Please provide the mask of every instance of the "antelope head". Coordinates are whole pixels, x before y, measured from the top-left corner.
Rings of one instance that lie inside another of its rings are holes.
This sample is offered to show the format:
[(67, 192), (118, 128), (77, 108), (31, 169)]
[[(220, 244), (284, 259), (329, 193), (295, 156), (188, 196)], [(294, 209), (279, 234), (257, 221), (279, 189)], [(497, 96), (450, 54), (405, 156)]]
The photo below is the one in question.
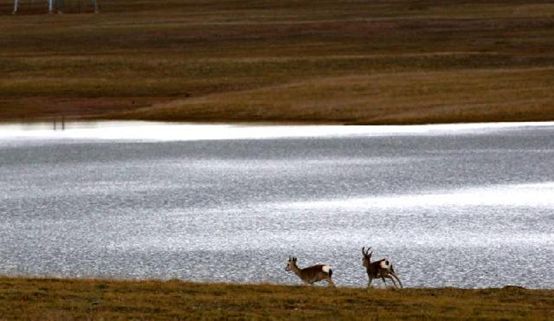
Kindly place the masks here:
[(298, 258), (290, 256), (292, 257), (289, 257), (286, 268), (284, 269), (287, 271), (293, 271), (293, 270), (298, 268), (297, 265), (297, 259)]
[(373, 251), (370, 252), (371, 248), (370, 246), (366, 251), (364, 246), (362, 249), (363, 258), (362, 261), (364, 267), (368, 268), (371, 263), (371, 258)]

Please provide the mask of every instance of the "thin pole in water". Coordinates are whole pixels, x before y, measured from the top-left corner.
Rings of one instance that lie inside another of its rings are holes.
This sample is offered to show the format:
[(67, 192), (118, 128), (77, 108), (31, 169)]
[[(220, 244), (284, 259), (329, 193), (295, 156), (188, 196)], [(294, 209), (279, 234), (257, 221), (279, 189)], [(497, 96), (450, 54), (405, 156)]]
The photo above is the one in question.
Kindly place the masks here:
[(18, 10), (19, 0), (14, 0), (14, 6), (12, 14), (16, 14)]

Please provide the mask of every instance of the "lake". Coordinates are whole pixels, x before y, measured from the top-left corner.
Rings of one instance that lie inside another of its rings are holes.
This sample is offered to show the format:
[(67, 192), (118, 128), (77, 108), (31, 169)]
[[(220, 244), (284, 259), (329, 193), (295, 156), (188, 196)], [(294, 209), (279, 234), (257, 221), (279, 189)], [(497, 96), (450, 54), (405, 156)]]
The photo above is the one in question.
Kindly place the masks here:
[[(295, 275), (285, 271), (287, 257), (296, 256), (301, 267), (317, 263), (333, 265), (335, 283), (340, 286), (366, 286), (367, 278), (362, 262), (361, 247), (372, 246), (375, 258), (389, 257), (405, 287), (501, 287), (508, 284), (536, 288), (554, 288), (554, 122), (399, 126), (293, 126), (203, 125), (130, 122), (68, 123), (63, 131), (60, 124), (12, 125), (0, 125), (0, 275), (73, 277), (181, 279), (199, 281), (301, 283)], [(372, 285), (383, 286), (378, 279)]]

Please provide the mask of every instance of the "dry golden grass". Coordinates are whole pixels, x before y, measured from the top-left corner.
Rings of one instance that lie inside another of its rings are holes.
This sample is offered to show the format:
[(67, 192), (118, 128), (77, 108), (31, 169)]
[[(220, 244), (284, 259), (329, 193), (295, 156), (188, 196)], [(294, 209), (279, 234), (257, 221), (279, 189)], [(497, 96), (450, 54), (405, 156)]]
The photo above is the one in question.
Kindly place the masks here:
[(550, 320), (554, 310), (554, 290), (529, 290), (517, 288), (470, 290), (448, 288), (442, 289), (367, 290), (354, 288), (336, 288), (266, 285), (203, 284), (176, 281), (130, 281), (0, 278), (0, 320), (184, 320), (532, 320)]
[[(19, 15), (10, 16), (11, 0), (0, 0), (0, 120), (9, 121), (46, 119), (63, 115), (67, 117), (174, 120), (185, 121), (279, 121), (365, 123), (406, 123), (491, 121), (554, 120), (554, 102), (551, 92), (554, 69), (554, 5), (546, 1), (449, 1), (283, 0), (279, 1), (193, 0), (154, 1), (118, 0), (102, 2), (102, 14), (41, 15), (47, 8), (39, 2), (23, 5)], [(79, 1), (65, 0), (75, 12)]]
[(327, 122), (386, 124), (435, 122), (439, 123), (480, 121), (543, 120), (554, 115), (554, 70), (536, 69), (508, 70), (497, 69), (492, 71), (470, 70), (451, 72), (414, 72), (317, 78), (299, 82), (229, 93), (218, 93), (196, 98), (176, 100), (163, 104), (156, 104), (152, 107), (137, 110), (129, 114), (131, 118), (138, 116), (145, 119), (215, 121), (282, 121)]

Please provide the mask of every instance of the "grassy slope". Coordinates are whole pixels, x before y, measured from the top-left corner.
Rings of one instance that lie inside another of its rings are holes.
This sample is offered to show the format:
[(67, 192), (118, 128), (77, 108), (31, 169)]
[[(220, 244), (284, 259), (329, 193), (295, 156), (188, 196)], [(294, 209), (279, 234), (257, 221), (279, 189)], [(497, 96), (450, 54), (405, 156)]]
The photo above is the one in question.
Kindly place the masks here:
[(408, 123), (478, 121), (554, 120), (554, 5), (548, 1), (509, 1), (307, 0), (303, 1), (215, 0), (172, 0), (160, 2), (152, 0), (117, 0), (102, 2), (102, 14), (36, 15), (42, 7), (24, 5), (19, 16), (9, 16), (11, 0), (0, 1), (0, 58), (0, 120), (39, 119), (62, 115), (165, 120), (228, 121), (286, 121), (364, 123)]
[(554, 290), (527, 290), (518, 288), (473, 290), (451, 289), (406, 289), (398, 291), (374, 289), (368, 292), (364, 289), (346, 288), (301, 287), (265, 285), (200, 284), (175, 281), (162, 282), (156, 281), (51, 280), (38, 279), (0, 278), (0, 320), (246, 320), (471, 320), (548, 320), (554, 311)]

